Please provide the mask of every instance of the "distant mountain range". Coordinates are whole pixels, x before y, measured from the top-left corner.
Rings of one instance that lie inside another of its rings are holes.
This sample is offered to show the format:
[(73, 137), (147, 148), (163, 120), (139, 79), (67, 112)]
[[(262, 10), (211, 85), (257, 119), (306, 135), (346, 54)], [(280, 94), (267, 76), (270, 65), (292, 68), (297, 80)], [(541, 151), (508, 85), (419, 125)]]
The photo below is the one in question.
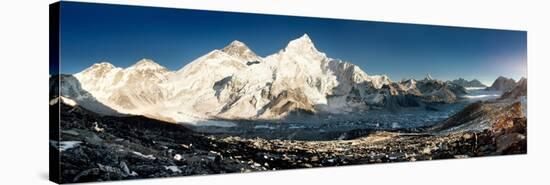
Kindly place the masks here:
[(64, 75), (59, 77), (61, 85), (60, 95), (75, 102), (84, 108), (104, 114), (135, 114), (171, 122), (200, 124), (203, 120), (216, 119), (263, 119), (267, 120), (282, 119), (291, 114), (312, 114), (331, 113), (335, 114), (359, 111), (366, 111), (373, 108), (387, 108), (391, 109), (410, 106), (420, 106), (432, 103), (448, 103), (455, 102), (459, 96), (468, 93), (464, 87), (485, 87), (477, 80), (468, 81), (463, 79), (458, 79), (451, 82), (445, 82), (427, 77), (421, 80), (410, 79), (394, 82), (384, 75), (369, 75), (357, 66), (351, 63), (327, 57), (325, 53), (318, 51), (308, 35), (303, 36), (289, 42), (285, 48), (274, 54), (264, 57), (258, 56), (242, 42), (234, 41), (222, 49), (216, 49), (196, 59), (177, 71), (171, 71), (149, 59), (143, 59), (128, 68), (120, 68), (106, 62), (97, 63), (74, 75)]
[(458, 78), (460, 79), (451, 80), (453, 81), (449, 81), (447, 82), (452, 83), (465, 87), (488, 87), (479, 81), (480, 80), (474, 79), (470, 81), (466, 80), (462, 78)]
[(495, 80), (491, 86), (486, 88), (488, 90), (496, 91), (500, 91), (504, 92), (509, 91), (516, 86), (516, 83), (514, 79), (500, 76)]

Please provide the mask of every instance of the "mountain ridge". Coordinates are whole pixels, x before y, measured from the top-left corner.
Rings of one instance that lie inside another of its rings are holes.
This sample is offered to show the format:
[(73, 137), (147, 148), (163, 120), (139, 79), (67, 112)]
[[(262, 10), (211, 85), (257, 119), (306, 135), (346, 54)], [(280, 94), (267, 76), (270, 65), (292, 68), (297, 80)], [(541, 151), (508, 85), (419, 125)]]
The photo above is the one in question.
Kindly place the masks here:
[(511, 78), (507, 78), (502, 76), (499, 76), (493, 83), (492, 85), (486, 88), (486, 90), (499, 91), (505, 92), (510, 90), (516, 85), (516, 81), (515, 80)]
[(263, 57), (258, 56), (245, 44), (236, 40), (221, 49), (215, 49), (194, 60), (177, 71), (171, 71), (150, 59), (142, 59), (130, 67), (120, 68), (106, 62), (97, 63), (73, 76), (82, 84), (82, 89), (90, 93), (100, 102), (124, 114), (146, 115), (150, 117), (187, 123), (205, 119), (282, 119), (294, 112), (304, 112), (312, 114), (323, 113), (342, 113), (368, 110), (377, 107), (388, 107), (417, 106), (422, 103), (453, 102), (466, 90), (435, 79), (428, 75), (425, 79), (419, 81), (411, 79), (399, 82), (395, 82), (385, 75), (369, 75), (357, 65), (337, 59), (330, 58), (324, 53), (318, 50), (309, 35), (305, 34), (299, 38), (289, 41), (286, 47), (273, 54)]
[(464, 87), (480, 87), (478, 88), (484, 87), (488, 87), (477, 79), (473, 79), (469, 81), (464, 79), (465, 78), (459, 78), (451, 81), (447, 81), (450, 83), (452, 83), (463, 86)]

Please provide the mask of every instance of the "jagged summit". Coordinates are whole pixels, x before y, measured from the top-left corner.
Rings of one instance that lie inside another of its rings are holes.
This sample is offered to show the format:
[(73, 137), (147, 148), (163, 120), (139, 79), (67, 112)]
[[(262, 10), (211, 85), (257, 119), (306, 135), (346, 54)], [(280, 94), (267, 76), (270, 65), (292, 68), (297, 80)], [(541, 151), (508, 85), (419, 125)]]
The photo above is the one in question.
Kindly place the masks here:
[(526, 97), (527, 95), (527, 79), (524, 77), (522, 77), (515, 85), (514, 87), (507, 91), (503, 93), (500, 99), (516, 99), (522, 97)]
[(300, 37), (289, 42), (285, 49), (285, 51), (308, 52), (318, 52), (318, 50), (316, 49), (314, 44), (310, 37), (306, 34), (304, 34), (304, 35)]
[(512, 78), (507, 78), (503, 76), (499, 76), (496, 80), (505, 80), (514, 81), (514, 82), (516, 81)]
[(493, 83), (490, 87), (487, 87), (487, 90), (490, 90), (503, 91), (503, 92), (511, 90), (516, 84), (516, 82), (515, 80), (511, 78), (507, 78), (502, 76), (499, 76)]
[(135, 63), (137, 64), (134, 65), (148, 65), (152, 64), (153, 65), (158, 64), (151, 59), (144, 58), (142, 59)]
[(299, 38), (295, 40), (299, 40), (310, 43), (313, 43), (311, 39), (307, 33), (305, 33)]
[(325, 53), (318, 51), (310, 37), (306, 33), (304, 35), (296, 39), (290, 41), (285, 48), (281, 50), (277, 53), (269, 56), (265, 58), (266, 62), (272, 61), (279, 62), (292, 62), (301, 63), (307, 65), (313, 61), (328, 61), (333, 59), (327, 57)]
[(404, 84), (407, 90), (409, 89), (413, 89), (416, 88), (417, 81), (413, 79), (407, 79), (409, 80), (404, 80), (403, 79), (402, 84)]
[(465, 87), (471, 87), (475, 88), (484, 87), (488, 87), (477, 79), (473, 79), (470, 81), (467, 80), (463, 78), (459, 78), (454, 80), (446, 82), (451, 83)]
[(74, 75), (83, 75), (99, 77), (103, 76), (108, 73), (112, 71), (118, 70), (122, 70), (121, 69), (106, 61), (101, 61), (103, 62), (96, 63), (92, 65), (84, 70)]
[(433, 77), (428, 73), (427, 73), (424, 79), (425, 80), (433, 80)]
[(255, 53), (244, 43), (237, 40), (235, 40), (221, 50), (223, 52), (227, 54), (238, 58), (245, 61), (261, 61), (262, 59)]
[(129, 69), (146, 70), (152, 70), (165, 69), (164, 67), (150, 59), (144, 58), (143, 58), (133, 65), (128, 68)]
[(114, 68), (115, 66), (107, 61), (101, 61), (101, 62), (93, 64), (92, 66), (101, 67), (105, 67)]
[(112, 64), (106, 61), (101, 61), (103, 62), (96, 63), (91, 66), (85, 70), (100, 69), (113, 69), (117, 67)]
[(227, 51), (227, 49), (232, 48), (248, 48), (245, 43), (242, 42), (238, 40), (235, 40), (233, 41), (222, 50)]

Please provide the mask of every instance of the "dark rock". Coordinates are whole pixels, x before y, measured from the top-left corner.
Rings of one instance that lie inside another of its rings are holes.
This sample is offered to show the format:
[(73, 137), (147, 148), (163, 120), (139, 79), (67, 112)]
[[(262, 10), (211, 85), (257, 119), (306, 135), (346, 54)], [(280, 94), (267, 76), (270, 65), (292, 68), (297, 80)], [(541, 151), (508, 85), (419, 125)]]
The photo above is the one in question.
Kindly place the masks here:
[(523, 96), (527, 96), (527, 79), (523, 78), (519, 81), (518, 82), (516, 86), (510, 90), (505, 92), (500, 98), (501, 99), (516, 99)]
[[(511, 101), (481, 102), (475, 103), (433, 127), (420, 129), (421, 133), (408, 130), (385, 131), (358, 129), (337, 133), (346, 137), (342, 140), (321, 141), (311, 141), (246, 138), (223, 135), (198, 133), (181, 126), (138, 116), (122, 117), (99, 116), (79, 107), (61, 106), (62, 119), (60, 124), (63, 141), (83, 141), (79, 146), (59, 153), (61, 158), (61, 171), (63, 182), (82, 182), (161, 177), (258, 171), (358, 164), (460, 158), (504, 154), (519, 154), (526, 153), (526, 131), (527, 123), (521, 103)], [(459, 130), (469, 128), (490, 128), (481, 130)], [(94, 122), (104, 131), (96, 131)], [(133, 153), (138, 152), (145, 156), (152, 155), (154, 159)], [(176, 159), (175, 155), (180, 155), (181, 159)]]
[(506, 78), (501, 76), (497, 78), (490, 87), (486, 88), (486, 90), (501, 91), (505, 92), (511, 90), (516, 84), (515, 80), (514, 80), (511, 78)]

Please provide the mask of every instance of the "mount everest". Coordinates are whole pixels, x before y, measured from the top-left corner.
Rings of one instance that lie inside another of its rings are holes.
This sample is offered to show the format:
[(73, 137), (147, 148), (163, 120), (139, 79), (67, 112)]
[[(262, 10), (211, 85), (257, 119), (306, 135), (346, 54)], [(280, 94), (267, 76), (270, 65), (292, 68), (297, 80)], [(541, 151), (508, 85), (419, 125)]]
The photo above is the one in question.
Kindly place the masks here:
[(467, 91), (460, 85), (433, 79), (428, 75), (425, 79), (419, 80), (412, 79), (394, 82), (384, 75), (369, 75), (357, 66), (351, 63), (327, 57), (325, 53), (318, 51), (308, 34), (289, 42), (285, 48), (274, 54), (264, 57), (257, 56), (245, 43), (234, 41), (222, 49), (216, 49), (196, 59), (177, 71), (171, 71), (149, 59), (143, 59), (128, 68), (120, 68), (106, 62), (97, 63), (82, 71), (73, 75), (64, 75), (60, 77), (60, 95), (75, 102), (85, 108), (103, 114), (133, 114), (178, 123), (197, 123), (213, 119), (245, 119), (278, 120), (295, 113), (318, 114), (326, 113), (338, 114), (384, 108), (395, 109), (400, 107), (417, 106), (433, 103), (452, 103)]

